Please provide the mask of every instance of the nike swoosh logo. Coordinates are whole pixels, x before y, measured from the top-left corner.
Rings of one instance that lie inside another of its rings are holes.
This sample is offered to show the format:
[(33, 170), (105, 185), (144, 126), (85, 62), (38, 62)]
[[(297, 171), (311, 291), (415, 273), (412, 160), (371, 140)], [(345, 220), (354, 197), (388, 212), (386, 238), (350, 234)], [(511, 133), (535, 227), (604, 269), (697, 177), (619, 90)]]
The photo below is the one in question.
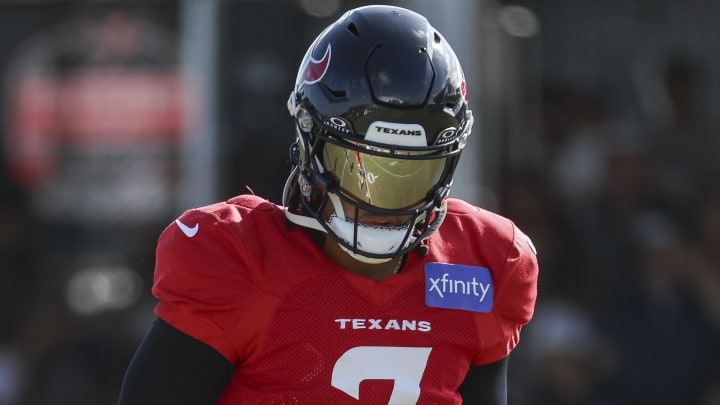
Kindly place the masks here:
[(197, 233), (199, 229), (199, 223), (197, 223), (192, 227), (190, 227), (185, 224), (178, 219), (175, 222), (183, 233), (188, 237), (190, 238), (194, 237)]

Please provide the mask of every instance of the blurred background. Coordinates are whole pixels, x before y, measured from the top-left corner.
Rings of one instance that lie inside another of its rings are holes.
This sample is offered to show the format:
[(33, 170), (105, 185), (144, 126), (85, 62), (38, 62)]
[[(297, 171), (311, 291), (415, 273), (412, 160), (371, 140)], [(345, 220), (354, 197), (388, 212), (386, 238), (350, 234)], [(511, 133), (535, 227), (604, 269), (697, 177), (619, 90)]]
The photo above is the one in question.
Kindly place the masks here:
[[(510, 364), (510, 403), (515, 405), (566, 404), (720, 404), (720, 114), (720, 2), (709, 0), (418, 0), (389, 2), (425, 13), (453, 44), (465, 68), (476, 126), (461, 163), (453, 194), (514, 219), (538, 246), (541, 271), (537, 312)], [(124, 370), (153, 316), (150, 292), (156, 238), (182, 210), (251, 191), (278, 203), (288, 168), (287, 150), (294, 133), (285, 105), (300, 60), (314, 36), (346, 9), (376, 2), (327, 0), (186, 1), (82, 1), (38, 0), (0, 2), (0, 393), (0, 405), (111, 405), (116, 401)]]

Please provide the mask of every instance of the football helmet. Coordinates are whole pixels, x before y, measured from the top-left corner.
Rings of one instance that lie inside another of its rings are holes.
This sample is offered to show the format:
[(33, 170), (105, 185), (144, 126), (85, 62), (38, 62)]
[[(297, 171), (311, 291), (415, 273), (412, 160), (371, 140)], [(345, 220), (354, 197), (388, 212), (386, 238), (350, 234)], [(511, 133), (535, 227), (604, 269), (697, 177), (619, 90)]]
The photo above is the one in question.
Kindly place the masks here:
[[(303, 58), (287, 106), (296, 123), (296, 139), (290, 150), (293, 169), (284, 188), (283, 199), (288, 220), (293, 223), (328, 233), (355, 259), (368, 263), (379, 263), (404, 254), (417, 247), (435, 231), (443, 221), (454, 171), (473, 124), (472, 114), (468, 107), (467, 87), (460, 62), (447, 40), (420, 14), (400, 7), (373, 5), (350, 10), (323, 31), (313, 42)], [(362, 210), (381, 216), (399, 216), (408, 221), (399, 226), (362, 223), (358, 218)], [(355, 210), (354, 215), (346, 215), (343, 205)]]

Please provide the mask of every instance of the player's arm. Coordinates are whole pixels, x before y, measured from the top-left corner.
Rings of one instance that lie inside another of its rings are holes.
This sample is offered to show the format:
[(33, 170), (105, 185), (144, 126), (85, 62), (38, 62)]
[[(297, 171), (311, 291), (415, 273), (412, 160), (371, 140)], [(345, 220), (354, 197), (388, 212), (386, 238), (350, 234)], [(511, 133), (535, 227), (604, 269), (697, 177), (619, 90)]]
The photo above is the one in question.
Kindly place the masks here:
[(214, 404), (234, 374), (234, 367), (225, 357), (208, 345), (180, 331), (158, 318), (152, 326), (141, 343), (130, 364), (123, 382), (118, 405), (136, 405), (191, 404), (195, 405)]
[(508, 357), (490, 364), (478, 366), (471, 366), (462, 385), (460, 386), (459, 390), (463, 400), (463, 404), (474, 405), (507, 405), (507, 379)]

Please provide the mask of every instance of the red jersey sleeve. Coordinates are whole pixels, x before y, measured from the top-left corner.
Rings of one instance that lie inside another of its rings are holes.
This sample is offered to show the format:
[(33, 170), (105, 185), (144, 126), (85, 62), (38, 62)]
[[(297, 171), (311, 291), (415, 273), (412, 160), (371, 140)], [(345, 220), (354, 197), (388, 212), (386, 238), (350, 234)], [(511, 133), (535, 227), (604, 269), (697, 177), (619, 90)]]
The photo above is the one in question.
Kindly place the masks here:
[(519, 343), (521, 329), (533, 316), (537, 296), (538, 266), (535, 248), (530, 240), (510, 219), (460, 200), (448, 199), (448, 215), (436, 235), (429, 239), (431, 260), (446, 263), (452, 263), (488, 269), (491, 275), (493, 296), (492, 309), (488, 312), (482, 311), (472, 312), (479, 345), (471, 360), (471, 364), (478, 365), (493, 363), (509, 355)]
[(497, 291), (499, 304), (498, 311), (503, 318), (514, 323), (523, 324), (529, 322), (534, 312), (535, 303), (537, 296), (538, 266), (535, 248), (529, 237), (518, 228), (513, 226), (514, 235), (503, 273), (503, 277)]
[(535, 248), (529, 237), (513, 224), (512, 229), (512, 238), (503, 269), (497, 276), (495, 289), (495, 313), (501, 332), (493, 350), (488, 351), (480, 363), (490, 363), (506, 357), (519, 344), (521, 328), (530, 321), (533, 315), (537, 296), (537, 284), (539, 271)]
[(166, 228), (159, 238), (156, 254), (156, 263), (152, 293), (160, 301), (155, 309), (156, 315), (183, 332), (213, 347), (231, 362), (235, 364), (238, 360), (238, 355), (228, 339), (236, 320), (233, 315), (240, 313), (255, 285), (247, 260), (248, 255), (242, 250), (242, 245), (233, 242), (235, 228), (240, 221), (240, 213), (229, 206), (221, 206), (213, 210), (200, 209), (188, 211)]

